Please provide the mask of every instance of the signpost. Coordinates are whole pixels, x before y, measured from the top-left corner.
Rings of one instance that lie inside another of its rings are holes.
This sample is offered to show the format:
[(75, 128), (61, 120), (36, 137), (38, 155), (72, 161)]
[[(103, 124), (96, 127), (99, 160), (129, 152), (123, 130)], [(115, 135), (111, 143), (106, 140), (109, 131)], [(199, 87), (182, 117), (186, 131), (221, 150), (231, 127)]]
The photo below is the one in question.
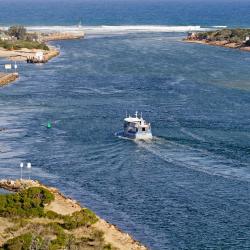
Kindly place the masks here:
[(20, 164), (21, 176), (21, 181), (22, 179), (22, 173), (24, 165), (24, 163), (22, 161)]
[(29, 174), (29, 181), (30, 179), (31, 171), (32, 167), (30, 161), (28, 164), (27, 162), (27, 167)]
[(16, 61), (14, 65), (15, 73), (17, 70), (17, 66)]
[(5, 64), (5, 70), (8, 71), (6, 70), (11, 70), (12, 69), (12, 65), (10, 64)]

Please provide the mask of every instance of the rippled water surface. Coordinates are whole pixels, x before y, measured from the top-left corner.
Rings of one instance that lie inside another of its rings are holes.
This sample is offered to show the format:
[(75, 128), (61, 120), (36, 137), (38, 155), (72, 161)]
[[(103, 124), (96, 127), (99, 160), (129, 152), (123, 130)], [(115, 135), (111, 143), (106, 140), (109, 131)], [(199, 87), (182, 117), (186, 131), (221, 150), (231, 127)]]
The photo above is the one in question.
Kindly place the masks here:
[[(20, 176), (18, 168), (20, 161), (31, 161), (33, 165), (32, 177), (59, 188), (93, 210), (100, 215), (129, 233), (152, 249), (250, 249), (250, 194), (250, 112), (249, 53), (216, 47), (183, 43), (181, 33), (136, 33), (130, 34), (90, 34), (83, 40), (57, 42), (53, 45), (60, 46), (61, 55), (44, 65), (18, 64), (21, 76), (18, 81), (0, 89), (0, 128), (7, 128), (0, 132), (0, 174), (2, 178), (15, 178)], [(115, 138), (114, 133), (122, 128), (122, 124), (126, 111), (132, 114), (135, 110), (142, 111), (145, 119), (151, 122), (154, 140), (150, 142), (136, 142)], [(52, 121), (52, 129), (46, 129), (47, 121)]]
[[(20, 65), (21, 77), (17, 82), (1, 89), (0, 98), (0, 124), (7, 129), (1, 132), (1, 177), (19, 177), (18, 165), (21, 160), (32, 161), (34, 167), (32, 175), (48, 184), (56, 186), (88, 206), (105, 218), (116, 224), (153, 249), (159, 249), (219, 247), (250, 247), (249, 234), (249, 214), (250, 210), (249, 195), (250, 170), (249, 165), (249, 130), (250, 126), (248, 64), (250, 58), (248, 53), (214, 47), (186, 44), (181, 41), (182, 35), (171, 34), (135, 34), (116, 36), (87, 36), (85, 40), (58, 42), (62, 51), (61, 56), (44, 65)], [(155, 139), (151, 142), (136, 142), (115, 138), (114, 133), (122, 127), (122, 120), (127, 109), (131, 114), (136, 110), (142, 111), (145, 118), (151, 122)], [(48, 120), (52, 121), (52, 129), (47, 129), (46, 125)]]

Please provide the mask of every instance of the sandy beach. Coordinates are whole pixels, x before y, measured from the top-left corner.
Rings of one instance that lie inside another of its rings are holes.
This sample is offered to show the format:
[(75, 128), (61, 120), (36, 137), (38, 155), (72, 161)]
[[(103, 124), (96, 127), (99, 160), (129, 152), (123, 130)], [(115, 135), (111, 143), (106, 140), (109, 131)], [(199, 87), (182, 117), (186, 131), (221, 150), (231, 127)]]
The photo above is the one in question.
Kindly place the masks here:
[(5, 58), (12, 61), (26, 61), (28, 57), (34, 57), (36, 53), (40, 51), (43, 52), (44, 55), (47, 60), (48, 60), (60, 54), (59, 50), (54, 47), (50, 46), (49, 45), (50, 50), (49, 51), (37, 49), (28, 49), (24, 48), (19, 50), (7, 50), (3, 48), (0, 48), (0, 57)]

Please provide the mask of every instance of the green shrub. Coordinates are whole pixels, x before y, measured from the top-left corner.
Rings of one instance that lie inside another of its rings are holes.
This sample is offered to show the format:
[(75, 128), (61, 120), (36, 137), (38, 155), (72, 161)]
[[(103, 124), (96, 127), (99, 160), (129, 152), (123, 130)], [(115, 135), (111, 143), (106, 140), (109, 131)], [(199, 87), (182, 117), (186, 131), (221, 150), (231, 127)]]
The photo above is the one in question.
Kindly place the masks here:
[(11, 216), (21, 216), (32, 217), (37, 216), (39, 217), (44, 215), (44, 205), (54, 200), (54, 195), (46, 189), (45, 188), (37, 187), (34, 187), (27, 189), (20, 192), (19, 193), (11, 194), (0, 195), (0, 216), (6, 217)]
[(62, 249), (63, 246), (65, 246), (68, 239), (68, 237), (66, 233), (65, 233), (63, 228), (58, 223), (54, 222), (53, 223), (49, 223), (46, 227), (55, 235), (56, 235), (56, 239), (52, 240), (49, 245), (49, 249), (52, 250)]
[(22, 250), (35, 249), (39, 249), (39, 245), (41, 247), (43, 243), (43, 242), (42, 238), (34, 235), (30, 233), (26, 233), (28, 234), (24, 234), (9, 240), (4, 244), (2, 249), (7, 250)]
[(49, 210), (45, 212), (44, 215), (46, 218), (54, 220), (52, 219), (63, 219), (64, 216), (57, 213), (53, 211)]
[(86, 226), (91, 225), (97, 222), (98, 220), (96, 216), (91, 210), (87, 209), (83, 209), (80, 211), (75, 212), (70, 216), (64, 216), (64, 222), (62, 225), (65, 229), (69, 230), (77, 228), (82, 226)]

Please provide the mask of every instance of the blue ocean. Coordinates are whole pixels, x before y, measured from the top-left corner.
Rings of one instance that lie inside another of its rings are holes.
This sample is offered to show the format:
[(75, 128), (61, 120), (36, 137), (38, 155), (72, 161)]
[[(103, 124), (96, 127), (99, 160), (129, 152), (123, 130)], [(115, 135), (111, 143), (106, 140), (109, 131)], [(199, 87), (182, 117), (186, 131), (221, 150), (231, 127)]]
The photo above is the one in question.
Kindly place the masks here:
[[(20, 178), (19, 162), (32, 162), (31, 177), (58, 188), (94, 211), (99, 215), (128, 233), (151, 249), (159, 250), (172, 249), (250, 249), (250, 53), (218, 47), (186, 43), (182, 41), (189, 29), (201, 30), (217, 26), (238, 27), (250, 27), (250, 1), (221, 0), (217, 1), (181, 0), (174, 1), (150, 0), (121, 1), (117, 0), (78, 0), (66, 1), (0, 0), (0, 26), (7, 26), (18, 23), (31, 27), (66, 29), (81, 22), (86, 31), (86, 39), (55, 42), (51, 44), (61, 49), (61, 55), (44, 65), (33, 65), (18, 63), (20, 79), (14, 83), (0, 89), (0, 128), (5, 128), (0, 134), (0, 178)], [(121, 130), (126, 111), (132, 115), (137, 110), (143, 113), (144, 118), (151, 123), (154, 139), (149, 142), (136, 142), (115, 137), (114, 133)], [(52, 125), (51, 130), (46, 127), (48, 120)], [(7, 61), (1, 58), (0, 67)], [(30, 173), (24, 172), (27, 179)]]

